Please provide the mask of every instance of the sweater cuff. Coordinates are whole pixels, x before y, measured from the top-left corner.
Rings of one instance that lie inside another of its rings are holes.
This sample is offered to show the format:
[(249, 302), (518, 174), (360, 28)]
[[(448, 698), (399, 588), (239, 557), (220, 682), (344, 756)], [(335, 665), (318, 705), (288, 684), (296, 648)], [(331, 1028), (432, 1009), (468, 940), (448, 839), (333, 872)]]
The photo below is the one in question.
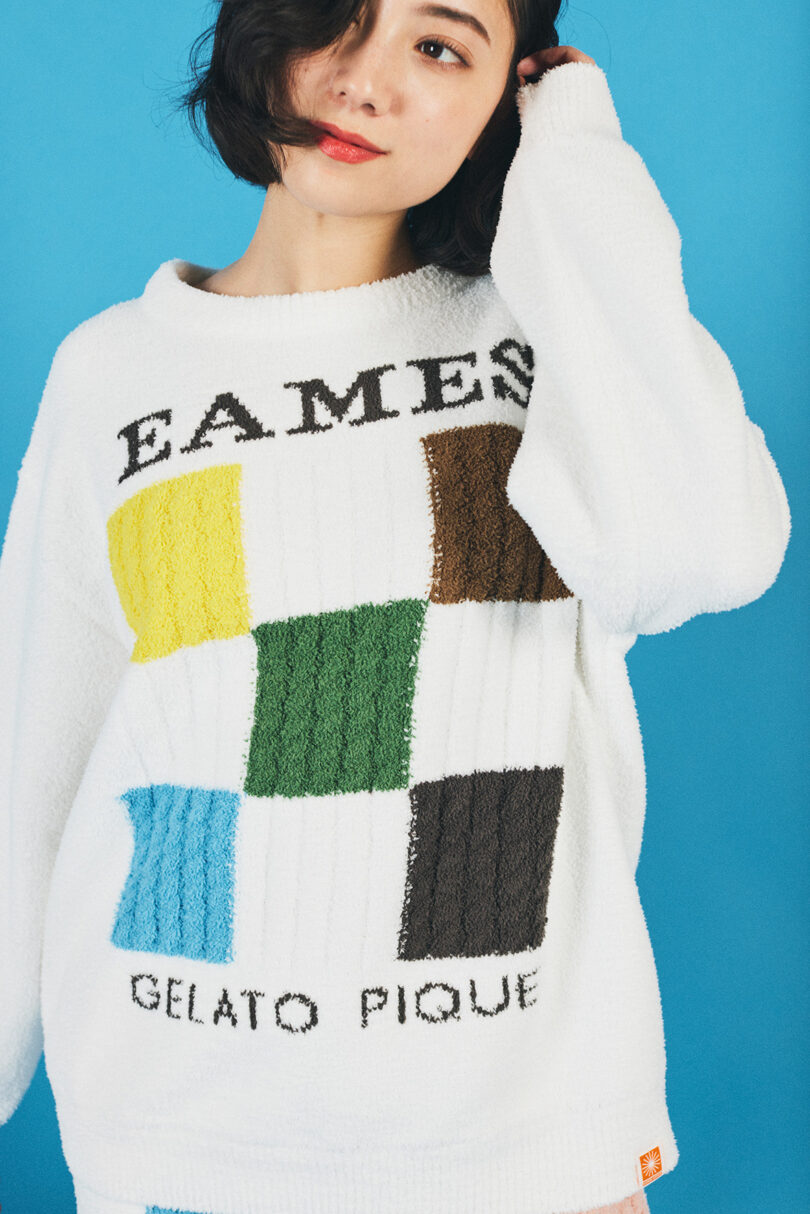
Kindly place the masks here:
[(538, 80), (522, 85), (517, 91), (516, 97), (522, 128), (530, 126), (538, 138), (548, 138), (561, 134), (590, 133), (622, 137), (620, 122), (614, 104), (605, 73), (598, 65), (580, 61), (571, 61), (546, 70)]

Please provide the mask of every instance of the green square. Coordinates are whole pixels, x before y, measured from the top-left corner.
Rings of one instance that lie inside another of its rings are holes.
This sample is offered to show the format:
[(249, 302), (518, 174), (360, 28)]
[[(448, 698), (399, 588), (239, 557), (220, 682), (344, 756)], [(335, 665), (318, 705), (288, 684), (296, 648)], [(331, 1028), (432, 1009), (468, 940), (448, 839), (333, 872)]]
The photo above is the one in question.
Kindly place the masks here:
[(408, 785), (411, 750), (411, 717), (418, 651), (428, 600), (406, 599), (382, 604), (362, 604), (354, 608), (267, 622), (251, 629), (259, 651), (255, 709), (244, 790), (248, 795), (293, 797), (346, 792), (399, 789)]

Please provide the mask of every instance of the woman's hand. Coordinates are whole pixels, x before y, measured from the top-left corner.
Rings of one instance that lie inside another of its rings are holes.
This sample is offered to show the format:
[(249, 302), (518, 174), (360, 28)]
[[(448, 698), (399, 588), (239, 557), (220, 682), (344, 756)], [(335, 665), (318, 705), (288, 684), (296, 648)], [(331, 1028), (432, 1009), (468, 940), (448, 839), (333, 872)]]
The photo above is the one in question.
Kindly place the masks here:
[(564, 63), (577, 61), (595, 64), (595, 60), (574, 46), (561, 45), (554, 47), (548, 48), (524, 57), (517, 65), (516, 69), (519, 77), (521, 86), (526, 83), (529, 78), (536, 80), (546, 71)]

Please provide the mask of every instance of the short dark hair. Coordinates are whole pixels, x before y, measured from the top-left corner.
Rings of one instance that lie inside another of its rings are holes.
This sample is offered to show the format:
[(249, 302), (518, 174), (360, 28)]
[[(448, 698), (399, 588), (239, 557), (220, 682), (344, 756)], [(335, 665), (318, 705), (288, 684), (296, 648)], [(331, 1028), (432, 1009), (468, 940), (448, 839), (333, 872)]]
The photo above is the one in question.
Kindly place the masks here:
[[(372, 0), (213, 0), (219, 10), (214, 22), (196, 38), (189, 53), (190, 79), (184, 83), (176, 108), (184, 112), (202, 145), (209, 147), (200, 119), (202, 114), (212, 149), (237, 178), (265, 189), (282, 180), (280, 160), (268, 143), (312, 146), (317, 138), (306, 120), (295, 115), (290, 99), (290, 70), (297, 58), (325, 49), (341, 38), (353, 22), (361, 19)], [(505, 0), (514, 24), (515, 44), (505, 89), (472, 159), (466, 159), (449, 182), (434, 196), (408, 209), (407, 220), (414, 252), (421, 262), (433, 262), (471, 276), (486, 273), (500, 210), (504, 181), (519, 142), (520, 124), (514, 97), (520, 82), (514, 68), (525, 55), (560, 44), (556, 26), (563, 0)], [(213, 41), (209, 55), (204, 52), (209, 39)]]

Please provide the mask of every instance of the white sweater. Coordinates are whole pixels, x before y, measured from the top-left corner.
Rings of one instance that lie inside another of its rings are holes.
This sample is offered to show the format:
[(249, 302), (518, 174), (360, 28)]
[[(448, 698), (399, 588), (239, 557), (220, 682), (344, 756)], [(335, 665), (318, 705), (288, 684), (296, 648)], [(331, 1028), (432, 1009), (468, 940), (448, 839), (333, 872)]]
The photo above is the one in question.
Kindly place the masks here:
[(0, 1122), (10, 1118), (30, 1083), (43, 1043), (67, 1162), (78, 1181), (106, 1197), (223, 1214), (552, 1214), (614, 1202), (673, 1168), (679, 1156), (666, 1105), (664, 1033), (655, 964), (635, 879), (645, 811), (645, 762), (625, 657), (635, 638), (755, 601), (777, 578), (790, 533), (789, 502), (761, 429), (748, 418), (730, 359), (688, 309), (677, 229), (639, 154), (624, 141), (603, 70), (569, 62), (520, 89), (521, 142), (506, 181), (490, 274), (472, 279), (434, 265), (360, 286), (282, 296), (226, 297), (192, 287), (212, 269), (174, 258), (158, 266), (141, 293), (77, 325), (57, 349), (19, 475), (0, 563)]

